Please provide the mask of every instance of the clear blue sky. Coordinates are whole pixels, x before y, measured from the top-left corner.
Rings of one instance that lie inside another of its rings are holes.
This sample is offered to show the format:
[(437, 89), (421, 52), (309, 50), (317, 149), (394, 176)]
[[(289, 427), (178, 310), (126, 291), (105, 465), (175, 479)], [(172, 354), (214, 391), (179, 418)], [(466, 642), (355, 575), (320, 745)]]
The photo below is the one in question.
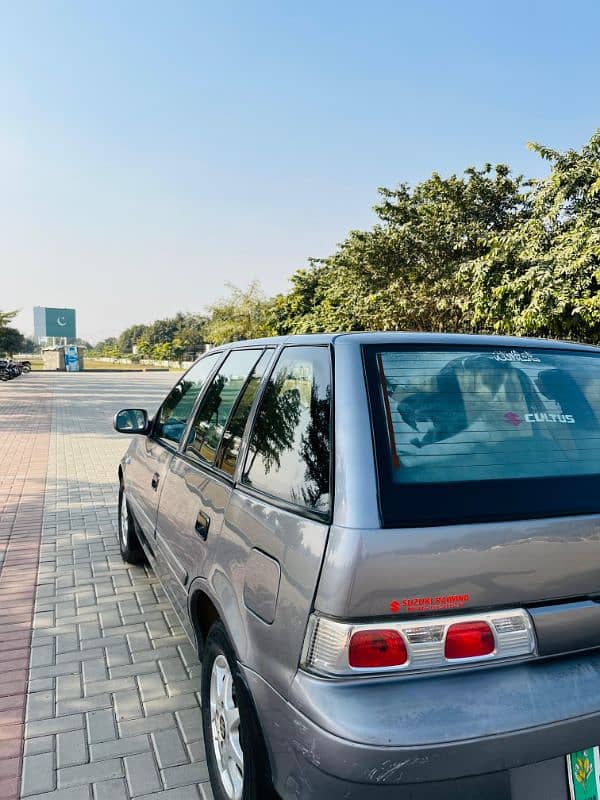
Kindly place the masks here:
[(197, 311), (224, 294), (226, 280), (241, 286), (258, 277), (268, 293), (284, 290), (288, 276), (311, 256), (327, 256), (350, 229), (370, 225), (377, 186), (419, 181), (435, 170), (447, 174), (484, 161), (507, 162), (526, 174), (544, 174), (544, 165), (525, 146), (532, 139), (559, 148), (580, 147), (600, 124), (600, 5), (597, 1), (547, 2), (348, 2), (59, 2), (4, 2), (0, 11), (0, 308), (20, 307), (19, 328), (32, 331), (32, 305), (76, 306), (80, 335), (93, 340), (117, 333), (127, 325), (184, 310)]

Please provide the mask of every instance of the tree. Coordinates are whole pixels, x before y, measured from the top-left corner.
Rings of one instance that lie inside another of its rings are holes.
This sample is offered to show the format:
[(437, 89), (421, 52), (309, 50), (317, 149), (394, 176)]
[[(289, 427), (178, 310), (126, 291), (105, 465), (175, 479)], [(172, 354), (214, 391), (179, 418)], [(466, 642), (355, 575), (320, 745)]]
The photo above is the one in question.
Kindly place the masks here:
[[(182, 356), (186, 353), (193, 355), (202, 351), (205, 343), (205, 328), (208, 321), (206, 315), (196, 314), (185, 314), (182, 317), (176, 338), (179, 341), (182, 348)], [(179, 346), (175, 344), (175, 339), (174, 346)]]
[(0, 352), (7, 354), (11, 356), (15, 353), (22, 350), (25, 342), (23, 335), (16, 329), (8, 326), (0, 327)]
[(84, 347), (87, 349), (93, 349), (93, 347), (91, 343), (90, 342), (79, 337), (78, 337), (73, 340), (72, 340), (74, 344)]
[(167, 345), (171, 347), (170, 357), (180, 357), (188, 353), (193, 357), (196, 353), (201, 351), (204, 345), (204, 327), (206, 323), (206, 317), (202, 315), (178, 312), (174, 317), (157, 320), (149, 324), (137, 324), (129, 327), (121, 333), (117, 339), (117, 346), (121, 353), (130, 354), (135, 346), (141, 355), (149, 356), (157, 345)]
[(487, 327), (498, 332), (579, 338), (598, 341), (600, 336), (600, 136), (600, 129), (580, 151), (570, 150), (563, 154), (538, 144), (530, 144), (531, 148), (553, 166), (548, 178), (535, 183), (529, 200), (531, 214), (517, 226), (494, 237), (489, 251), (478, 260), (475, 266), (473, 287), (476, 319)]
[(96, 355), (101, 357), (116, 358), (120, 357), (122, 355), (117, 345), (117, 339), (114, 337), (108, 337), (108, 338), (97, 343), (90, 355)]
[(268, 475), (272, 468), (281, 466), (281, 457), (284, 451), (291, 449), (301, 413), (301, 395), (296, 387), (285, 389), (286, 382), (292, 376), (284, 369), (273, 379), (268, 382), (262, 399), (260, 412), (256, 417), (249, 447), (250, 454), (246, 471), (248, 475), (257, 457), (260, 456), (265, 473)]
[(148, 340), (144, 335), (136, 343), (138, 353), (143, 357), (149, 357), (151, 352), (152, 346)]
[(268, 333), (268, 328), (265, 316), (270, 305), (257, 281), (252, 281), (246, 290), (242, 290), (228, 283), (229, 294), (209, 307), (209, 317), (204, 330), (206, 341), (216, 345), (227, 342), (243, 340), (260, 337)]
[(431, 177), (412, 188), (402, 182), (396, 189), (379, 188), (380, 201), (374, 208), (378, 221), (369, 231), (352, 230), (330, 257), (309, 260), (309, 264), (292, 275), (290, 290), (268, 300), (256, 281), (243, 290), (229, 284), (229, 294), (208, 308), (208, 316), (181, 313), (146, 325), (132, 325), (116, 340), (107, 340), (101, 347), (110, 352), (128, 351), (136, 344), (141, 354), (180, 359), (200, 351), (204, 341), (216, 344), (268, 335), (347, 330), (416, 330), (512, 333), (600, 340), (600, 129), (580, 151), (559, 152), (535, 143), (530, 147), (552, 166), (548, 178), (528, 182), (505, 165), (470, 167), (461, 174), (444, 178), (434, 172)]
[(280, 333), (298, 333), (331, 330), (407, 329), (460, 331), (473, 329), (469, 265), (488, 250), (491, 241), (498, 232), (510, 230), (529, 214), (523, 177), (513, 177), (508, 166), (487, 164), (482, 169), (468, 168), (462, 178), (455, 175), (443, 180), (437, 173), (411, 190), (405, 183), (393, 190), (383, 188), (379, 190), (382, 201), (374, 208), (380, 221), (369, 231), (352, 231), (331, 257), (312, 261), (309, 269), (297, 272), (292, 279), (292, 291), (275, 299), (270, 309), (269, 322), (271, 330)]
[(124, 353), (130, 353), (133, 351), (133, 347), (137, 342), (141, 338), (144, 336), (149, 326), (142, 324), (136, 324), (129, 327), (118, 336), (117, 341), (117, 345), (120, 351)]
[(158, 344), (153, 345), (150, 351), (151, 358), (158, 360), (169, 360), (173, 358), (173, 353), (171, 344), (168, 342), (156, 343)]
[(33, 353), (40, 352), (41, 346), (32, 339), (28, 337), (25, 337), (21, 346), (20, 352), (27, 353)]
[(9, 322), (11, 322), (17, 314), (17, 311), (0, 311), (0, 329), (7, 327)]

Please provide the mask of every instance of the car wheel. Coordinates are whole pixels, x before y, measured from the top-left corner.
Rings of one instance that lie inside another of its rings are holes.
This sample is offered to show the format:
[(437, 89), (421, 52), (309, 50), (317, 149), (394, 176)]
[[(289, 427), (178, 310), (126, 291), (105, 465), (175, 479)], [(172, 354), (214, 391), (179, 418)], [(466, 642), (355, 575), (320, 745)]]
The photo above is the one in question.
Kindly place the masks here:
[(145, 555), (140, 543), (135, 527), (135, 522), (131, 513), (129, 505), (123, 485), (120, 483), (119, 498), (118, 521), (118, 536), (121, 555), (124, 561), (133, 564), (145, 563)]
[(254, 707), (242, 680), (235, 654), (222, 624), (218, 622), (211, 627), (204, 649), (201, 689), (203, 728), (209, 774), (215, 800), (270, 800), (276, 797), (271, 784), (268, 757)]

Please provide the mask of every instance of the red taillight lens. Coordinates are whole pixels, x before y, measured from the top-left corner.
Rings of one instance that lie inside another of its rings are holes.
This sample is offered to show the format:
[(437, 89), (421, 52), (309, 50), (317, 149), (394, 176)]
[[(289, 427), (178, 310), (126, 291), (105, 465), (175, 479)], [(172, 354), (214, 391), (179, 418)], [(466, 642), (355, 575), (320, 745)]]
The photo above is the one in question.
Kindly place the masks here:
[(350, 666), (357, 668), (377, 668), (398, 666), (406, 663), (408, 659), (407, 648), (401, 635), (395, 630), (384, 629), (380, 630), (367, 630), (354, 633), (350, 639), (348, 656)]
[(448, 629), (445, 642), (445, 658), (450, 659), (459, 659), (486, 656), (494, 652), (495, 642), (493, 633), (489, 625), (485, 622), (480, 622), (469, 622), (452, 624)]

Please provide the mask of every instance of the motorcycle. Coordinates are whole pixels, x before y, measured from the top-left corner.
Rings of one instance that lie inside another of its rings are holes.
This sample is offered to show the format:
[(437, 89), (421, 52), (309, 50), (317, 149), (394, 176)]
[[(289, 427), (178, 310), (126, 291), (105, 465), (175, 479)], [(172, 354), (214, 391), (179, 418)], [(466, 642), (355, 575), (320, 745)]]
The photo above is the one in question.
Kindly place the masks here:
[(2, 359), (4, 360), (0, 360), (0, 380), (5, 381), (14, 379), (22, 374), (22, 369), (20, 365), (10, 360)]

